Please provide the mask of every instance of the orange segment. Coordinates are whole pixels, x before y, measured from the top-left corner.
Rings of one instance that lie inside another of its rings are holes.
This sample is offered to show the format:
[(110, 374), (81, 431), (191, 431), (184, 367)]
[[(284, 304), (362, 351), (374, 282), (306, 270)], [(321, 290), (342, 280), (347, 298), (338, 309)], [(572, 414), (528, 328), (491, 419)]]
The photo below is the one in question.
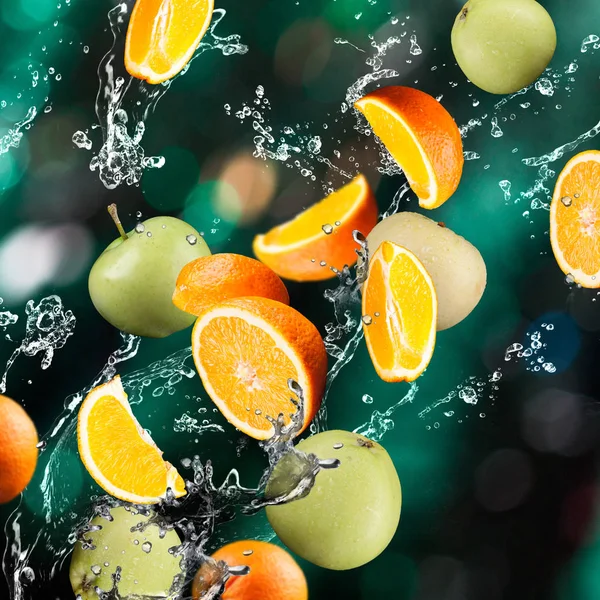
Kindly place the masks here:
[(130, 18), (125, 45), (125, 66), (130, 75), (153, 84), (159, 84), (177, 75), (186, 65), (197, 48), (211, 21), (214, 5), (214, 0), (137, 0)]
[(559, 266), (565, 274), (570, 274), (575, 282), (586, 288), (600, 288), (600, 151), (586, 151), (575, 156), (565, 166), (556, 183), (550, 211), (550, 233), (553, 252)]
[(433, 353), (436, 335), (437, 299), (432, 280), (420, 261), (408, 250), (391, 242), (382, 243), (371, 259), (368, 277), (363, 288), (362, 308), (363, 312), (363, 328), (368, 349), (378, 375), (384, 380), (390, 382), (414, 380), (423, 372), (429, 363)]
[(418, 197), (421, 207), (432, 210), (444, 203), (456, 190), (460, 181), (464, 163), (462, 143), (459, 130), (453, 118), (437, 100), (428, 94), (416, 89), (398, 86), (387, 86), (371, 92), (356, 102), (355, 107), (362, 112), (369, 122), (374, 132), (385, 146), (404, 172), (411, 187)]
[(207, 308), (226, 299), (244, 296), (258, 296), (272, 299), (289, 305), (289, 295), (284, 284), (274, 271), (259, 261), (245, 256), (229, 253), (223, 253), (199, 258), (187, 264), (182, 270), (178, 277), (172, 301), (179, 309), (198, 316)]
[(197, 321), (192, 334), (192, 349), (196, 367), (207, 392), (226, 419), (241, 431), (256, 439), (267, 439), (273, 434), (273, 428), (266, 416), (276, 418), (282, 413), (289, 423), (289, 415), (296, 410), (290, 401), (291, 393), (288, 387), (288, 380), (293, 379), (299, 383), (304, 392), (305, 429), (311, 421), (319, 407), (324, 389), (327, 370), (327, 357), (323, 341), (316, 327), (302, 315), (291, 307), (270, 299), (255, 297), (229, 299), (207, 309)]
[(316, 281), (329, 279), (336, 276), (331, 267), (341, 271), (345, 265), (352, 266), (357, 260), (356, 250), (357, 246), (353, 238), (352, 231), (358, 230), (366, 236), (376, 224), (378, 216), (376, 200), (364, 176), (359, 175), (348, 184), (301, 213), (295, 218), (271, 230), (266, 234), (256, 236), (253, 243), (253, 249), (256, 256), (280, 276), (294, 281)]
[(174, 467), (162, 459), (162, 453), (156, 446), (147, 432), (143, 430), (133, 415), (118, 375), (110, 382), (94, 388), (86, 397), (80, 408), (78, 419), (78, 443), (80, 456), (87, 470), (97, 483), (108, 493), (122, 500), (139, 504), (150, 504), (157, 503), (166, 496), (167, 488), (171, 488), (175, 496), (179, 497), (186, 494), (184, 482)]

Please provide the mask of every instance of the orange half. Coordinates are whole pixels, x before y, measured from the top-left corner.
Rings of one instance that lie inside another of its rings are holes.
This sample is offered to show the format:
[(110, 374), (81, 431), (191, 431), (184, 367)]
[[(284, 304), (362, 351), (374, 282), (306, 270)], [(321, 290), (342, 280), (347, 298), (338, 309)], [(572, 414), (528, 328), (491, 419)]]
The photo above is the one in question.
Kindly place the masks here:
[(381, 141), (404, 172), (411, 187), (418, 197), (420, 206), (427, 209), (436, 208), (445, 202), (456, 190), (461, 178), (464, 162), (462, 142), (459, 129), (449, 112), (433, 97), (417, 89), (399, 86), (388, 86), (373, 91), (357, 101), (354, 106), (365, 115), (375, 134)]
[(130, 18), (126, 38), (124, 61), (127, 71), (132, 76), (152, 84), (158, 84), (174, 77), (186, 66), (199, 45), (211, 22), (214, 6), (214, 0), (137, 0)]
[(139, 425), (132, 412), (118, 375), (112, 381), (94, 388), (86, 397), (79, 410), (77, 431), (80, 457), (89, 473), (104, 490), (115, 497), (128, 502), (139, 504), (155, 504), (165, 498), (169, 487), (177, 498), (186, 494), (184, 481), (173, 466), (162, 459), (162, 453), (155, 444), (149, 434)]
[(600, 288), (600, 151), (586, 151), (575, 156), (565, 166), (556, 183), (550, 210), (550, 235), (553, 252), (559, 266), (564, 273), (570, 275), (575, 282), (586, 288)]
[(296, 409), (290, 400), (293, 396), (288, 387), (288, 380), (292, 379), (299, 383), (304, 393), (304, 431), (319, 408), (325, 385), (327, 369), (327, 356), (322, 338), (315, 326), (295, 309), (271, 299), (255, 297), (244, 297), (227, 300), (209, 308), (198, 318), (192, 334), (192, 348), (195, 364), (206, 391), (225, 418), (243, 433), (260, 440), (270, 438), (274, 429), (267, 416), (275, 419), (282, 413), (287, 423)]
[(370, 261), (369, 273), (363, 288), (362, 308), (363, 312), (363, 328), (368, 349), (374, 366), (381, 379), (390, 382), (413, 381), (424, 371), (431, 359), (435, 346), (437, 310), (437, 298), (431, 277), (417, 257), (408, 250), (394, 243), (385, 241), (381, 244)]
[(353, 238), (353, 231), (358, 230), (366, 237), (377, 222), (378, 212), (376, 200), (365, 177), (359, 174), (349, 183), (313, 206), (305, 210), (293, 219), (272, 229), (264, 235), (256, 235), (253, 244), (253, 250), (258, 259), (264, 263), (280, 276), (294, 281), (317, 281), (333, 278), (337, 275), (331, 268), (341, 271), (345, 265), (352, 266), (357, 260), (356, 249), (357, 245)]

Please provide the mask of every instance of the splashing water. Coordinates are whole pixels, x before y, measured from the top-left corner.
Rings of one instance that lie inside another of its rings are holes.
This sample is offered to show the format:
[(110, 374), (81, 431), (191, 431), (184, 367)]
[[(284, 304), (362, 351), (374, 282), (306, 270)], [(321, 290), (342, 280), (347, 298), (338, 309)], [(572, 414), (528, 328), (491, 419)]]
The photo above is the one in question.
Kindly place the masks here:
[[(41, 369), (47, 369), (51, 364), (55, 351), (63, 347), (74, 331), (76, 320), (71, 310), (64, 310), (61, 299), (54, 295), (42, 299), (37, 306), (32, 299), (25, 306), (26, 320), (26, 328), (25, 335), (18, 347), (14, 350), (7, 362), (0, 383), (0, 393), (5, 393), (8, 373), (18, 356), (22, 354), (28, 357), (33, 357), (42, 352)], [(0, 314), (0, 325), (5, 327), (17, 322), (18, 316), (5, 312)]]
[[(123, 2), (110, 10), (108, 15), (114, 43), (101, 62), (98, 69), (100, 84), (96, 102), (96, 113), (102, 133), (103, 143), (99, 151), (90, 161), (90, 169), (98, 172), (100, 179), (107, 189), (113, 189), (123, 183), (137, 186), (145, 169), (160, 168), (164, 165), (164, 156), (147, 157), (141, 144), (146, 121), (175, 78), (159, 85), (152, 85), (130, 76), (125, 70), (122, 59), (124, 52), (129, 7)], [(215, 30), (226, 14), (224, 9), (215, 9), (211, 25), (191, 60), (178, 77), (185, 73), (194, 59), (209, 50), (220, 50), (224, 56), (247, 53), (248, 48), (240, 42), (240, 35), (234, 34), (222, 38), (215, 34)], [(93, 145), (85, 130), (73, 133), (72, 141), (79, 148), (91, 150)]]

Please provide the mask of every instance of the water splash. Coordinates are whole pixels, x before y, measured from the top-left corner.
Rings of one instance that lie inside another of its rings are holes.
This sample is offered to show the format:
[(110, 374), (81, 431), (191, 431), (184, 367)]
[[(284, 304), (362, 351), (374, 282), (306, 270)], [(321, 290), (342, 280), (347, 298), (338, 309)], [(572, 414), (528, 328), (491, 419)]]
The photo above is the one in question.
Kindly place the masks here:
[[(90, 169), (98, 172), (101, 182), (109, 189), (113, 189), (123, 183), (127, 185), (138, 185), (145, 169), (161, 168), (164, 164), (164, 156), (146, 156), (141, 144), (148, 118), (176, 78), (159, 85), (152, 85), (132, 77), (126, 72), (122, 58), (124, 54), (126, 30), (129, 9), (127, 4), (121, 3), (109, 11), (108, 15), (113, 38), (113, 45), (101, 62), (98, 69), (100, 84), (96, 102), (96, 113), (104, 141), (99, 151), (90, 162)], [(224, 56), (246, 53), (248, 49), (236, 33), (222, 38), (214, 32), (226, 13), (224, 9), (214, 9), (212, 22), (197, 50), (187, 66), (178, 76), (183, 75), (189, 68), (192, 61), (205, 52), (211, 50), (220, 50)], [(91, 150), (93, 145), (86, 132), (78, 131), (73, 134), (73, 143), (80, 148)]]
[(22, 138), (24, 134), (22, 130), (28, 128), (35, 118), (37, 114), (37, 110), (35, 106), (30, 106), (26, 115), (22, 120), (16, 122), (13, 127), (9, 129), (7, 133), (0, 138), (0, 156), (8, 152), (11, 148), (15, 148), (19, 147)]
[[(24, 337), (17, 348), (13, 352), (7, 362), (0, 383), (0, 393), (5, 393), (6, 387), (8, 373), (16, 360), (21, 354), (32, 357), (42, 353), (41, 368), (46, 370), (51, 364), (55, 351), (63, 347), (74, 331), (76, 320), (72, 312), (64, 309), (61, 299), (57, 295), (52, 295), (41, 300), (36, 306), (32, 299), (25, 306), (26, 320), (26, 329)], [(1, 313), (4, 317), (0, 324), (6, 326), (17, 322), (18, 317), (9, 313)]]

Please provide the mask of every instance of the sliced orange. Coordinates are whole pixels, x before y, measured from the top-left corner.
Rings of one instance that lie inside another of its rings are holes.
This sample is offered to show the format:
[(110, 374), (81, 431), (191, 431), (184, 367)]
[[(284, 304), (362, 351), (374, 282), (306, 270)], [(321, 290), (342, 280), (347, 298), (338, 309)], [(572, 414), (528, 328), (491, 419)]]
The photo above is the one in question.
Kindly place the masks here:
[(169, 487), (177, 498), (186, 494), (184, 481), (173, 466), (162, 459), (162, 453), (156, 446), (148, 433), (139, 425), (132, 412), (118, 375), (109, 382), (95, 388), (86, 396), (79, 410), (77, 431), (80, 457), (89, 473), (100, 486), (111, 495), (125, 501), (138, 504), (154, 504), (165, 498)]
[(152, 84), (159, 84), (177, 75), (188, 63), (200, 43), (210, 24), (214, 7), (214, 0), (137, 0), (131, 15), (126, 38), (124, 63), (129, 74)]
[(292, 379), (299, 383), (304, 393), (304, 430), (315, 415), (320, 405), (325, 385), (327, 369), (327, 356), (322, 338), (315, 326), (295, 309), (274, 300), (256, 297), (245, 297), (227, 300), (208, 309), (198, 319), (192, 333), (192, 348), (195, 364), (206, 391), (226, 419), (243, 433), (260, 440), (270, 438), (274, 430), (266, 416), (276, 419), (282, 413), (287, 423), (295, 409), (290, 400), (292, 395), (288, 387), (288, 380)]
[(363, 328), (368, 349), (376, 371), (383, 380), (390, 382), (413, 381), (425, 370), (433, 354), (436, 336), (437, 298), (431, 277), (417, 257), (404, 247), (385, 241), (379, 247), (370, 261), (368, 276), (362, 291)]
[(356, 102), (355, 107), (362, 112), (370, 124), (375, 134), (382, 142), (404, 172), (411, 187), (418, 197), (420, 206), (427, 209), (433, 209), (444, 203), (456, 190), (460, 181), (464, 163), (462, 142), (459, 130), (453, 118), (437, 100), (428, 94), (413, 88), (398, 86), (387, 86), (371, 92)]
[(572, 277), (573, 281), (586, 288), (600, 288), (600, 151), (593, 150), (580, 153), (569, 161), (560, 174), (556, 184), (550, 210), (550, 235), (553, 252), (557, 262), (562, 271)]
[(284, 284), (277, 274), (264, 264), (254, 259), (241, 255), (230, 253), (223, 253), (198, 258), (186, 265), (179, 274), (173, 298), (173, 302), (180, 310), (199, 316), (207, 307), (230, 298), (246, 296), (259, 296), (273, 299), (289, 305), (289, 294)]
[(353, 238), (352, 231), (357, 230), (366, 236), (376, 224), (378, 216), (376, 200), (364, 176), (358, 175), (349, 184), (334, 192), (313, 206), (305, 210), (292, 220), (276, 227), (265, 234), (256, 236), (253, 243), (253, 249), (256, 256), (280, 276), (294, 281), (316, 281), (329, 279), (337, 276), (331, 267), (341, 271), (345, 265), (352, 266), (357, 260), (356, 250), (357, 245)]

